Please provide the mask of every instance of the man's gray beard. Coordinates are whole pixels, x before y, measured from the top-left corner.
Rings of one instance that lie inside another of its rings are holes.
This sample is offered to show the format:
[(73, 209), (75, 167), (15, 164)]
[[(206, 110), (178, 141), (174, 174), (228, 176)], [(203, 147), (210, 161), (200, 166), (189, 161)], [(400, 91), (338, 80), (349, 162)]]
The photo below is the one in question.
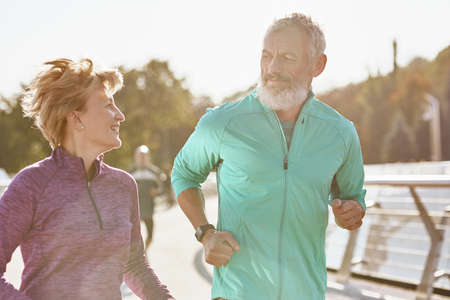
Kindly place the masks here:
[(295, 106), (301, 105), (306, 99), (308, 94), (308, 88), (301, 84), (299, 84), (293, 88), (283, 90), (275, 94), (270, 88), (265, 87), (261, 80), (260, 80), (257, 88), (257, 92), (260, 102), (264, 104), (268, 107), (273, 110), (286, 110), (291, 108)]

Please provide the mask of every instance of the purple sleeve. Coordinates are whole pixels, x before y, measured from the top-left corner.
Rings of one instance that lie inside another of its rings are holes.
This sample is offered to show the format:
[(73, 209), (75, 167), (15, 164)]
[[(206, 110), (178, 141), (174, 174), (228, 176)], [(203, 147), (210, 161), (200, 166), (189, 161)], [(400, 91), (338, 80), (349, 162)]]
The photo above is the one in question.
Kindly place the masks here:
[(140, 226), (138, 199), (136, 184), (135, 183), (133, 189), (132, 218), (132, 227), (130, 251), (130, 257), (125, 269), (124, 278), (126, 284), (139, 298), (146, 300), (159, 300), (174, 299), (170, 294), (166, 286), (161, 283), (153, 270), (149, 265), (145, 255)]
[(31, 299), (13, 287), (10, 283), (6, 282), (4, 275), (7, 263), (9, 263), (12, 255), (15, 250), (21, 243), (32, 225), (33, 211), (33, 203), (32, 196), (33, 192), (31, 182), (26, 178), (25, 174), (22, 173), (17, 175), (0, 198), (0, 288), (0, 299), (5, 300), (31, 300)]

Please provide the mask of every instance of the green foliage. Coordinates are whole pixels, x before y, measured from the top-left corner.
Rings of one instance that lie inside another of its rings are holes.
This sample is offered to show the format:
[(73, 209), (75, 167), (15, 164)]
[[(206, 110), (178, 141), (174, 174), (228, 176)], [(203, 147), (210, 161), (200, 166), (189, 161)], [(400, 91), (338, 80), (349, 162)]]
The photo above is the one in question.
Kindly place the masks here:
[(49, 154), (51, 150), (47, 142), (42, 136), (39, 130), (34, 128), (30, 119), (24, 119), (22, 115), (22, 109), (18, 104), (19, 96), (18, 95), (9, 100), (0, 96), (0, 154), (0, 168), (4, 168), (9, 173), (15, 173), (24, 167), (41, 159)]
[(122, 69), (124, 76), (124, 87), (116, 94), (115, 99), (119, 106), (126, 116), (126, 120), (121, 127), (121, 136), (123, 143), (122, 147), (109, 153), (105, 157), (107, 162), (128, 170), (133, 165), (134, 151), (139, 145), (145, 144), (150, 148), (152, 157), (155, 163), (164, 168), (170, 168), (177, 146), (183, 143), (188, 133), (180, 134), (176, 138), (169, 136), (169, 132), (184, 131), (186, 127), (190, 132), (195, 125), (196, 120), (192, 104), (193, 98), (189, 91), (183, 87), (183, 81), (176, 78), (169, 68), (167, 62), (153, 60), (141, 69), (134, 69), (127, 71)]
[(450, 46), (448, 46), (438, 54), (436, 58), (428, 65), (425, 71), (426, 76), (431, 80), (433, 94), (440, 100), (441, 108), (441, 125), (442, 143), (443, 147), (442, 152), (444, 158), (448, 160), (450, 159)]
[(167, 172), (170, 172), (174, 158), (194, 128), (197, 122), (207, 107), (212, 105), (209, 97), (194, 98), (188, 89), (183, 87), (184, 80), (176, 78), (165, 61), (152, 60), (141, 69), (121, 70), (124, 75), (124, 87), (116, 94), (115, 99), (119, 106), (126, 116), (126, 120), (121, 127), (121, 137), (123, 144), (121, 148), (105, 155), (105, 161), (123, 169), (129, 169), (133, 166), (135, 148), (143, 144), (147, 145), (150, 149), (153, 162)]
[[(392, 122), (391, 129), (385, 134), (382, 145), (381, 158), (385, 162), (408, 161), (413, 161), (417, 156), (416, 138), (415, 137), (414, 132), (411, 128), (407, 123), (404, 116), (401, 112), (397, 112), (397, 113), (393, 119), (393, 124)], [(409, 147), (405, 147), (405, 145), (409, 145)]]
[(359, 134), (365, 163), (378, 163), (402, 161), (431, 160), (430, 145), (429, 122), (423, 120), (423, 115), (430, 108), (425, 98), (426, 93), (433, 95), (440, 100), (441, 120), (442, 160), (450, 160), (450, 47), (446, 47), (433, 61), (429, 62), (421, 58), (414, 59), (407, 67), (401, 68), (385, 76), (369, 77), (366, 81), (341, 88), (319, 96), (320, 99), (334, 107), (345, 116), (354, 122)]

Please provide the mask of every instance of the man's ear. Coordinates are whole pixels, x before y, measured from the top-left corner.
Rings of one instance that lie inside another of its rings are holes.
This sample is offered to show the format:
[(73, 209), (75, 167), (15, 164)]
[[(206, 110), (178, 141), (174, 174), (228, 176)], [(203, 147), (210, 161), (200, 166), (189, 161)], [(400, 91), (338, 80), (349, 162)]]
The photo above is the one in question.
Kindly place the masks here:
[(327, 61), (327, 57), (325, 54), (321, 54), (319, 57), (315, 58), (314, 63), (313, 61), (312, 75), (313, 77), (317, 77), (318, 76), (322, 73), (325, 68)]

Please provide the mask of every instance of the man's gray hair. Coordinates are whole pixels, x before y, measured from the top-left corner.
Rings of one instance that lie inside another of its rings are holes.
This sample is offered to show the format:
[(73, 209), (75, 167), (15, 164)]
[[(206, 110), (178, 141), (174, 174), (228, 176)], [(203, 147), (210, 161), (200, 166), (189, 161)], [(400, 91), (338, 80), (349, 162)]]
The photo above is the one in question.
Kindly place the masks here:
[(317, 57), (324, 53), (326, 45), (325, 38), (323, 32), (317, 23), (313, 22), (310, 17), (300, 13), (293, 13), (288, 16), (275, 20), (268, 28), (265, 36), (266, 36), (273, 32), (278, 31), (287, 27), (296, 26), (301, 29), (305, 30), (309, 36), (311, 40), (312, 47), (311, 52), (312, 57)]

